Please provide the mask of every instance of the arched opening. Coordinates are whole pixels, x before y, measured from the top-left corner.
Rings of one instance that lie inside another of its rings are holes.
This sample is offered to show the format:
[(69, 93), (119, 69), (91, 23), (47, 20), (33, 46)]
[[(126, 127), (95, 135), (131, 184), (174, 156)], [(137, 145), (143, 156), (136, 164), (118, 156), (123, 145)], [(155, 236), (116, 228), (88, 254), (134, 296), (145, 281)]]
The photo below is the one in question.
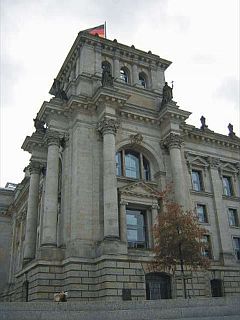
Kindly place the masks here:
[(127, 68), (123, 67), (120, 69), (120, 79), (124, 81), (125, 83), (129, 83), (130, 82), (129, 79), (130, 81), (129, 76), (129, 72)]
[(146, 75), (142, 72), (140, 73), (139, 74), (139, 80), (140, 84), (143, 88), (147, 88), (147, 79)]
[(147, 300), (167, 299), (171, 299), (171, 278), (168, 274), (160, 272), (151, 272), (153, 273), (148, 273), (145, 278), (146, 284), (146, 296)]
[(150, 173), (150, 166), (149, 162), (143, 154), (134, 150), (130, 149), (124, 149), (122, 150), (117, 152), (115, 157), (116, 161), (116, 172), (117, 176), (124, 176), (130, 178), (138, 179), (142, 179), (148, 181), (150, 181), (151, 178)]
[(222, 297), (223, 295), (223, 289), (222, 280), (220, 279), (213, 279), (210, 281), (212, 297)]

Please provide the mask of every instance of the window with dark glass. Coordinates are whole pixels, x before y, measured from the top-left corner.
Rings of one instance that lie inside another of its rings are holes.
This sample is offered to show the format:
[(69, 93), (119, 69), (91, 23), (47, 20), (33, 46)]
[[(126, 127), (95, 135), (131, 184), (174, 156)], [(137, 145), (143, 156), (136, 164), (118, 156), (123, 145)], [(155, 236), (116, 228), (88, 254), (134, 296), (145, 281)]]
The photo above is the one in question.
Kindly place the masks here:
[(139, 79), (140, 85), (144, 88), (146, 88), (147, 87), (146, 76), (142, 73), (139, 74)]
[(223, 194), (226, 196), (231, 196), (233, 195), (233, 191), (231, 177), (227, 176), (223, 176)]
[(192, 175), (191, 173), (192, 180), (192, 184), (193, 190), (198, 191), (203, 191), (202, 173), (203, 172), (196, 170), (192, 170)]
[(131, 248), (146, 248), (147, 246), (146, 225), (146, 215), (145, 211), (133, 209), (126, 209), (127, 230), (127, 236), (128, 246)]
[(125, 150), (125, 173), (126, 177), (135, 178), (139, 179), (140, 177), (140, 164), (139, 153), (132, 151)]
[(120, 79), (122, 79), (125, 83), (129, 83), (129, 73), (127, 69), (125, 68), (121, 68), (120, 71)]
[(228, 212), (229, 225), (233, 227), (237, 227), (239, 226), (239, 222), (238, 217), (237, 210), (232, 208), (230, 208), (229, 207)]
[(198, 219), (200, 223), (206, 223), (208, 222), (207, 215), (206, 205), (201, 204), (197, 204), (197, 213)]
[(202, 251), (202, 255), (209, 258), (210, 259), (212, 258), (211, 245), (210, 236), (208, 235), (204, 235), (202, 239), (203, 244), (204, 242), (205, 247)]
[(122, 150), (117, 152), (115, 157), (116, 161), (116, 172), (117, 176), (123, 176), (136, 179), (143, 179), (147, 181), (151, 180), (150, 173), (150, 166), (149, 161), (145, 158), (143, 154), (135, 151), (126, 149), (127, 150)]
[(234, 250), (235, 254), (237, 260), (240, 260), (240, 237), (233, 237)]
[(171, 291), (171, 278), (168, 274), (160, 272), (154, 272), (152, 273), (148, 273), (145, 278), (146, 280), (146, 299), (148, 300), (167, 299), (171, 299), (172, 296)]

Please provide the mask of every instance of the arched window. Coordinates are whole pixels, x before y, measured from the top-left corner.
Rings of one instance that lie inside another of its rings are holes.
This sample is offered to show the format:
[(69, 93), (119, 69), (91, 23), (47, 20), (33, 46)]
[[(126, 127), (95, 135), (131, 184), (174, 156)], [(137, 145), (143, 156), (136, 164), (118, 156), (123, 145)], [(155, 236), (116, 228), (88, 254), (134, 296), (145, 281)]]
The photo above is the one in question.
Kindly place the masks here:
[(140, 73), (139, 74), (139, 79), (140, 85), (144, 88), (148, 87), (147, 86), (147, 80), (146, 75), (142, 72)]
[(146, 274), (146, 296), (147, 300), (166, 299), (171, 299), (171, 278), (168, 274), (160, 272), (154, 272)]
[(129, 72), (127, 68), (123, 67), (120, 69), (120, 79), (124, 81), (125, 83), (129, 83), (130, 82), (129, 79)]
[(150, 166), (149, 162), (142, 153), (130, 149), (127, 149), (119, 151), (116, 154), (116, 172), (117, 176), (123, 176), (136, 179), (142, 179), (148, 181), (150, 180)]

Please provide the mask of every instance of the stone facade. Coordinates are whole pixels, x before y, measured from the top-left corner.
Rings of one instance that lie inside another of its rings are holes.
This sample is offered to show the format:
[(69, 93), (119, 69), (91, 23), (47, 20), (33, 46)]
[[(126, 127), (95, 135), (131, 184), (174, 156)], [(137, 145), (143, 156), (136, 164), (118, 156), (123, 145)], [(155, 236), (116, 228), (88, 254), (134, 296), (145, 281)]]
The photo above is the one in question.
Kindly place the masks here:
[[(201, 222), (208, 230), (209, 251), (205, 253), (212, 257), (211, 268), (206, 272), (185, 273), (188, 295), (192, 297), (211, 296), (211, 284), (216, 280), (221, 282), (221, 295), (234, 295), (240, 293), (240, 237), (239, 218), (240, 182), (239, 178), (240, 158), (240, 139), (233, 135), (227, 136), (218, 134), (203, 126), (199, 129), (185, 123), (191, 112), (182, 110), (172, 99), (163, 103), (164, 72), (171, 63), (150, 52), (146, 52), (95, 36), (79, 33), (50, 91), (56, 96), (42, 105), (35, 120), (36, 131), (25, 139), (22, 148), (31, 154), (30, 164), (25, 170), (26, 176), (16, 189), (14, 200), (7, 211), (11, 213), (13, 228), (9, 284), (2, 293), (2, 300), (18, 301), (52, 300), (54, 293), (63, 290), (68, 292), (69, 300), (116, 300), (153, 298), (154, 291), (163, 298), (183, 297), (182, 282), (179, 269), (174, 277), (161, 273), (152, 278), (147, 267), (153, 256), (152, 250), (154, 243), (152, 228), (160, 205), (157, 193), (173, 182), (174, 199), (187, 209), (198, 208), (201, 212)], [(102, 81), (102, 67), (107, 64), (111, 82)]]

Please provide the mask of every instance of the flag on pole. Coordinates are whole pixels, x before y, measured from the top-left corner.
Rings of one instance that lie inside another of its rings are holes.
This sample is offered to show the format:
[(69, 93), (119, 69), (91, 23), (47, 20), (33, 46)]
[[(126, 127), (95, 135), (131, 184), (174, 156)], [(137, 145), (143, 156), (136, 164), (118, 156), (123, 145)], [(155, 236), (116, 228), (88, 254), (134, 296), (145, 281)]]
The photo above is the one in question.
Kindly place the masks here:
[(106, 31), (105, 24), (100, 25), (92, 28), (90, 28), (82, 31), (85, 32), (86, 32), (92, 35), (96, 35), (96, 33), (99, 37), (106, 38)]

